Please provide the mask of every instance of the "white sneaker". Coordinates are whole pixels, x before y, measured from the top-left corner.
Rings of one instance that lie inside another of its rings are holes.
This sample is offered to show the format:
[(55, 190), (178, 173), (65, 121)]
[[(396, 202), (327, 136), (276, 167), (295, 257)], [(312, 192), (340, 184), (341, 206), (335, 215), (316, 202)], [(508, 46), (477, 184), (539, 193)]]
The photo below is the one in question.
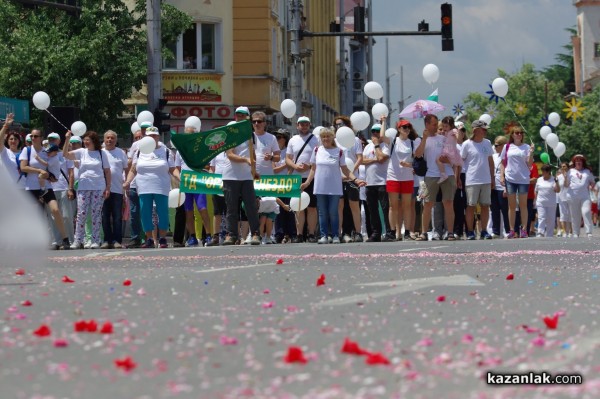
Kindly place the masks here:
[(90, 249), (92, 244), (91, 241), (89, 241), (84, 244), (84, 249)]
[(91, 243), (89, 247), (91, 249), (99, 249), (100, 247), (101, 246), (97, 243)]
[(244, 241), (243, 239), (242, 244), (244, 245), (249, 245), (251, 243), (252, 237), (249, 233), (247, 237)]
[(571, 238), (572, 236), (572, 234), (570, 233), (569, 234), (568, 233), (566, 237), (568, 238)]
[(271, 243), (269, 241), (268, 243), (266, 236), (263, 236), (261, 239), (261, 245), (266, 245)]
[(432, 238), (431, 240), (433, 241), (440, 240), (440, 236), (438, 232), (436, 231), (435, 230), (432, 234)]
[(327, 239), (329, 244), (332, 244), (333, 242), (333, 240), (331, 236), (328, 236)]
[(270, 244), (277, 244), (277, 240), (276, 242), (275, 238), (271, 237), (269, 238), (267, 243)]
[(325, 236), (321, 237), (318, 241), (318, 244), (328, 244), (328, 238)]
[(590, 233), (588, 233), (587, 236), (588, 238), (592, 238), (592, 234)]
[(74, 242), (70, 245), (71, 250), (72, 249), (83, 249), (83, 245), (80, 243), (76, 241)]
[(344, 243), (349, 243), (353, 242), (353, 239), (349, 236), (351, 235), (345, 234), (344, 233), (343, 239)]
[(339, 237), (335, 236), (337, 237), (333, 237), (332, 243), (335, 244), (340, 244), (340, 240)]
[(572, 234), (572, 238), (579, 238), (578, 234)]

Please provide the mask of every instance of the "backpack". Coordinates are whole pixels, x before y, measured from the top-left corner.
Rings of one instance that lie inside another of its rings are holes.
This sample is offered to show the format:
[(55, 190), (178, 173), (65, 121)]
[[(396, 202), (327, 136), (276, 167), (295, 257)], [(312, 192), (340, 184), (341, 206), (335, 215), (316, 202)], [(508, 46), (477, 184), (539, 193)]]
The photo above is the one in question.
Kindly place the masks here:
[[(27, 176), (27, 173), (21, 171), (20, 162), (20, 158), (21, 152), (20, 152), (16, 155), (16, 159), (17, 169), (19, 173), (19, 177), (18, 181), (22, 180), (20, 179)], [(29, 165), (31, 154), (31, 147), (29, 146), (27, 146), (27, 159)]]
[(423, 156), (421, 157), (415, 157), (414, 154), (414, 140), (411, 139), (411, 146), (413, 157), (412, 167), (413, 167), (415, 175), (420, 176), (418, 177), (423, 177), (426, 175), (427, 171), (427, 163)]
[(502, 163), (505, 168), (506, 168), (508, 161), (508, 151), (510, 146), (510, 142), (509, 144), (508, 142), (505, 148), (505, 155), (503, 159), (502, 158)]

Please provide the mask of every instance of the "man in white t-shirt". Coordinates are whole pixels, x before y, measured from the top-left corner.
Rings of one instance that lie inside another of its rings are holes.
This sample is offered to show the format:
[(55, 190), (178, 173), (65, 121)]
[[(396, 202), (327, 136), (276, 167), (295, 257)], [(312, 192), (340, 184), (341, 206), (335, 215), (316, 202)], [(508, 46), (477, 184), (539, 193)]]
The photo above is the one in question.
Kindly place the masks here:
[[(297, 126), (298, 134), (294, 136), (289, 140), (286, 152), (286, 163), (292, 170), (292, 174), (300, 174), (302, 177), (302, 182), (305, 182), (309, 174), (311, 167), (310, 162), (311, 156), (318, 144), (318, 139), (310, 133), (310, 119), (305, 116), (298, 117)], [(311, 243), (316, 243), (317, 241), (315, 234), (317, 219), (317, 202), (316, 197), (313, 193), (314, 183), (314, 179), (305, 190), (309, 195), (310, 199), (308, 207), (305, 211), (297, 212), (296, 227), (297, 235), (291, 239), (293, 243), (300, 243), (304, 241), (303, 236), (305, 221), (307, 222), (308, 234), (307, 241)]]
[[(444, 135), (437, 133), (438, 129), (438, 118), (432, 114), (427, 114), (424, 120), (425, 128), (421, 142), (415, 150), (415, 157), (424, 157), (428, 167), (424, 180), (427, 190), (427, 195), (423, 198), (422, 229), (423, 231), (417, 239), (419, 241), (427, 241), (426, 229), (428, 229), (431, 219), (431, 212), (435, 203), (438, 192), (441, 190), (442, 194), (442, 203), (444, 211), (444, 218), (448, 229), (443, 238), (450, 241), (455, 241), (453, 230), (454, 224), (454, 215), (453, 202), (457, 184), (453, 169), (446, 158), (440, 156), (446, 139)], [(452, 177), (445, 180), (440, 184), (438, 182), (441, 175), (439, 170), (435, 165), (438, 158), (442, 160), (444, 164), (446, 175)]]
[[(134, 179), (131, 183), (128, 193), (130, 212), (129, 218), (130, 222), (130, 240), (126, 248), (140, 248), (143, 242), (144, 238), (141, 231), (142, 229), (141, 223), (140, 204), (137, 188), (136, 180)], [(153, 125), (148, 122), (143, 122), (141, 125), (141, 129), (133, 133), (133, 142), (127, 154), (128, 158), (127, 170), (131, 168), (133, 161), (133, 157), (137, 156), (138, 148), (138, 141), (144, 137), (146, 128), (147, 128)]]
[(255, 140), (255, 144), (254, 148), (256, 160), (256, 171), (261, 175), (274, 175), (273, 168), (273, 162), (279, 162), (281, 151), (274, 135), (266, 131), (266, 114), (260, 110), (252, 114), (251, 120), (254, 130)]
[(488, 126), (485, 121), (476, 120), (472, 123), (473, 133), (473, 137), (462, 144), (460, 154), (464, 161), (464, 165), (467, 170), (465, 180), (467, 203), (466, 216), (467, 236), (467, 240), (475, 240), (474, 223), (474, 215), (477, 204), (481, 206), (481, 239), (492, 239), (491, 235), (487, 231), (487, 226), (489, 218), (489, 208), (491, 204), (491, 190), (495, 188), (495, 174), (493, 158), (493, 151), (491, 143), (488, 139), (484, 139), (487, 133)]

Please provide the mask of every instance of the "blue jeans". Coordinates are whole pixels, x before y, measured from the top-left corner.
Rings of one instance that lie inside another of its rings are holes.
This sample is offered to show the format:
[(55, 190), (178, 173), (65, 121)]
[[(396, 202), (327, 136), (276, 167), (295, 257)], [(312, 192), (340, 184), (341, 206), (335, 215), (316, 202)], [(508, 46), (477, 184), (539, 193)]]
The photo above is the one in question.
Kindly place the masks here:
[(130, 239), (133, 242), (138, 242), (146, 239), (141, 237), (141, 232), (142, 226), (141, 226), (140, 203), (138, 194), (136, 188), (130, 188), (129, 191), (130, 217), (130, 224), (131, 228)]
[(316, 194), (319, 224), (321, 237), (326, 237), (329, 235), (333, 237), (339, 237), (339, 222), (338, 205), (340, 197), (339, 195), (334, 195)]
[(104, 200), (102, 214), (102, 224), (104, 236), (104, 241), (110, 244), (118, 243), (122, 243), (122, 216), (123, 194), (113, 193), (111, 191), (109, 198)]

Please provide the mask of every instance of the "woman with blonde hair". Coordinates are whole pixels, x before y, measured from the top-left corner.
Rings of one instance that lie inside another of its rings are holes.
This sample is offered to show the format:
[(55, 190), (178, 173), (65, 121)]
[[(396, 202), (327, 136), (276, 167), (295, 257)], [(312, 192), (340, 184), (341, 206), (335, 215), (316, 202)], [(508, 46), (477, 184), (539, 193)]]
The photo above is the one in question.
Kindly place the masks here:
[(578, 154), (573, 156), (571, 161), (573, 165), (565, 174), (565, 180), (564, 187), (568, 188), (567, 195), (571, 216), (571, 221), (573, 232), (573, 238), (579, 237), (581, 227), (582, 217), (584, 222), (586, 232), (588, 237), (592, 237), (592, 227), (591, 202), (590, 191), (593, 190), (595, 183), (593, 174), (584, 155)]
[[(527, 199), (530, 181), (530, 169), (533, 162), (534, 149), (533, 144), (529, 145), (524, 142), (524, 131), (522, 127), (515, 123), (510, 123), (506, 130), (509, 137), (507, 145), (504, 147), (500, 156), (501, 160), (501, 176), (500, 181), (501, 185), (506, 187), (508, 199), (508, 209), (510, 229), (507, 238), (527, 238), (528, 234), (527, 230), (528, 220)], [(521, 226), (520, 232), (515, 232), (517, 200), (520, 212)]]

